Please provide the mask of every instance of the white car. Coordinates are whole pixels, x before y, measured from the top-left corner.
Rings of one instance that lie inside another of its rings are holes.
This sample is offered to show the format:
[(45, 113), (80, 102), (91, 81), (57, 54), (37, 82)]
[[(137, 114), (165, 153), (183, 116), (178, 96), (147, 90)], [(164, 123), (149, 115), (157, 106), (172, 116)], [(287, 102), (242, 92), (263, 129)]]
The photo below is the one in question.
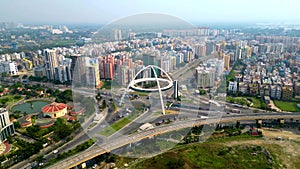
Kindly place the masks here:
[(57, 148), (56, 150), (53, 151), (53, 154), (59, 153), (58, 152)]

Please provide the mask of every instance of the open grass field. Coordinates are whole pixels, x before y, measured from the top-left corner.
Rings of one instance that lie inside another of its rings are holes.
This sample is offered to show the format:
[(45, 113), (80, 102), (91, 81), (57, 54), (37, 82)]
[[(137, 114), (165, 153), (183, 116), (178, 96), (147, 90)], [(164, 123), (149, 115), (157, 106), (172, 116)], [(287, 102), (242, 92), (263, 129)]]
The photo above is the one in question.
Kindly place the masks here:
[(294, 102), (282, 101), (274, 100), (274, 104), (280, 109), (284, 111), (296, 112), (300, 112), (300, 108), (296, 106), (298, 105), (296, 104), (300, 104), (300, 102)]
[(249, 97), (251, 96), (243, 97), (233, 97), (227, 96), (226, 99), (227, 102), (231, 102), (243, 105), (247, 105), (248, 104), (247, 100), (248, 100), (253, 103), (252, 107), (257, 108), (262, 108), (263, 104), (266, 104), (264, 103), (259, 99), (258, 99), (255, 97)]
[[(181, 168), (194, 169), (198, 168), (213, 169), (217, 169), (221, 168), (230, 169), (234, 168), (237, 169), (243, 168), (244, 169), (250, 169), (254, 168), (267, 169), (273, 168), (278, 169), (285, 168), (298, 169), (300, 164), (300, 139), (298, 130), (292, 130), (285, 131), (277, 130), (261, 129), (265, 138), (246, 136), (236, 136), (227, 138), (215, 139), (202, 143), (193, 143), (185, 145), (178, 145), (173, 149), (160, 155), (150, 158), (140, 160), (132, 164), (129, 168), (140, 169), (154, 169)], [(279, 141), (275, 139), (280, 136), (283, 140)]]
[[(196, 143), (185, 146), (182, 146), (173, 150), (146, 160), (142, 161), (138, 163), (131, 168), (150, 169), (154, 169), (158, 168), (162, 169), (173, 168), (204, 168), (208, 169), (225, 168), (237, 168), (268, 168), (272, 167), (276, 168), (276, 163), (272, 164), (268, 162), (268, 155), (264, 154), (265, 149), (260, 146), (252, 145), (245, 146), (237, 145), (228, 147), (228, 146), (218, 143), (212, 143), (209, 142), (205, 143)], [(256, 153), (256, 155), (253, 154)]]

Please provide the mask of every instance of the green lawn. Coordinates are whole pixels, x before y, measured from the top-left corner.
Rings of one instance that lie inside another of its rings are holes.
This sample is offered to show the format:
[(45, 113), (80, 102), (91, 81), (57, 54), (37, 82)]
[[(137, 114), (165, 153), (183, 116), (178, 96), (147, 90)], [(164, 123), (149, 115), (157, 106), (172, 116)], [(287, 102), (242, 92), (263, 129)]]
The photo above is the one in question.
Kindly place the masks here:
[(127, 119), (127, 117), (123, 118), (112, 124), (112, 125), (105, 128), (101, 131), (98, 133), (105, 136), (109, 136), (113, 134), (115, 132), (119, 130), (132, 121), (135, 116), (131, 116), (129, 115)]
[(121, 119), (120, 119), (111, 125), (106, 127), (98, 133), (103, 135), (105, 136), (109, 136), (113, 134), (115, 132), (119, 130), (136, 118), (140, 115), (141, 112), (137, 111), (134, 110), (132, 113), (125, 117)]
[(279, 108), (284, 111), (296, 112), (300, 112), (300, 108), (297, 107), (297, 103), (300, 104), (300, 102), (296, 102), (282, 101), (274, 100), (274, 104)]
[(256, 108), (260, 108), (263, 106), (261, 105), (265, 103), (260, 102), (262, 101), (260, 100), (255, 97), (245, 97), (248, 99), (252, 101), (253, 105), (252, 107)]
[(150, 93), (145, 92), (141, 92), (135, 91), (133, 92), (129, 92), (129, 94), (136, 94), (140, 96), (149, 96)]
[(4, 96), (0, 97), (0, 104), (4, 105), (2, 106), (7, 106), (7, 105), (18, 101), (24, 98), (23, 96), (13, 95), (6, 95), (8, 96)]

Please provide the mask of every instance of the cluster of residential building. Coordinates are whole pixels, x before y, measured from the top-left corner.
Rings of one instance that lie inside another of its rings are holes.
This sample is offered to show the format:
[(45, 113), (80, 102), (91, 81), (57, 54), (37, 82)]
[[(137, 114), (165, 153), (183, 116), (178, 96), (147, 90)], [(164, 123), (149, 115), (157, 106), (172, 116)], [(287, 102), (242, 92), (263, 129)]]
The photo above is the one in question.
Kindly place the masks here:
[[(121, 86), (127, 86), (136, 73), (148, 65), (155, 65), (160, 67), (167, 72), (172, 72), (185, 63), (190, 62), (197, 57), (203, 57), (209, 55), (216, 56), (217, 59), (212, 59), (198, 66), (195, 71), (195, 77), (198, 88), (210, 88), (214, 86), (223, 72), (229, 72), (233, 64), (238, 60), (244, 60), (246, 66), (245, 71), (235, 75), (234, 80), (229, 83), (228, 92), (256, 95), (260, 95), (269, 96), (275, 99), (287, 99), (298, 94), (298, 81), (294, 80), (295, 70), (290, 70), (298, 67), (296, 56), (286, 61), (287, 54), (291, 55), (300, 51), (300, 38), (284, 36), (256, 36), (252, 34), (245, 34), (238, 30), (220, 30), (210, 29), (205, 27), (184, 30), (165, 30), (160, 33), (155, 33), (152, 38), (137, 38), (137, 33), (133, 32), (128, 32), (128, 37), (124, 36), (124, 31), (117, 29), (112, 31), (112, 41), (98, 44), (87, 44), (81, 47), (76, 46), (68, 48), (61, 47), (30, 52), (25, 55), (24, 52), (0, 55), (0, 73), (5, 72), (10, 75), (16, 75), (21, 68), (29, 70), (33, 68), (35, 76), (39, 77), (46, 76), (49, 80), (62, 82), (74, 81), (72, 82), (79, 85), (96, 86), (101, 86), (103, 80), (113, 80)], [(144, 71), (140, 76), (152, 76), (151, 72)], [(187, 41), (186, 35), (190, 37)], [(159, 71), (157, 73), (161, 75)]]
[[(147, 65), (155, 65), (160, 67), (167, 72), (172, 72), (184, 63), (192, 61), (195, 57), (194, 52), (191, 47), (185, 44), (178, 44), (178, 39), (160, 38), (161, 39), (155, 38), (154, 39), (122, 41), (123, 42), (111, 42), (98, 45), (89, 46), (85, 46), (85, 51), (88, 51), (86, 59), (95, 61), (95, 65), (98, 65), (94, 72), (99, 72), (100, 76), (98, 77), (96, 81), (105, 80), (113, 80), (119, 84), (120, 86), (124, 86), (128, 85), (135, 75)], [(78, 71), (76, 76), (85, 74), (83, 69), (80, 68), (87, 66), (83, 65), (82, 56), (78, 56), (76, 60), (77, 65), (81, 65), (74, 71)], [(149, 71), (145, 71), (139, 76), (148, 77), (153, 76), (150, 70)], [(108, 54), (103, 54), (108, 52), (106, 51), (119, 51), (117, 52), (112, 52)], [(163, 75), (158, 69), (157, 71), (158, 75)], [(76, 81), (82, 81), (73, 79), (73, 84), (75, 80)], [(90, 73), (91, 75), (94, 73)], [(95, 84), (96, 86), (99, 84)]]
[(245, 70), (239, 74), (235, 74), (234, 80), (229, 82), (228, 87), (228, 91), (234, 93), (246, 94), (253, 95), (268, 96), (273, 99), (281, 100), (288, 100), (294, 97), (300, 96), (299, 67), (300, 60), (299, 56), (295, 55), (271, 55), (269, 54), (260, 56), (250, 59), (245, 59), (244, 62), (245, 66)]
[[(21, 61), (24, 66), (24, 62), (28, 62), (29, 69), (33, 68), (35, 77), (41, 77), (45, 76), (50, 80), (63, 82), (72, 81), (82, 85), (95, 86), (99, 86), (103, 80), (114, 80), (118, 82), (123, 86), (128, 85), (136, 73), (148, 65), (157, 65), (167, 72), (172, 72), (184, 63), (192, 61), (195, 57), (194, 52), (190, 46), (178, 38), (152, 38), (154, 39), (120, 41), (108, 42), (95, 45), (87, 45), (80, 47), (45, 49), (42, 51), (31, 52), (30, 60), (21, 54), (7, 54), (0, 56), (5, 60), (0, 62), (1, 64), (8, 63), (14, 65), (14, 71), (10, 69), (8, 72), (12, 75), (16, 75), (18, 71), (17, 67), (17, 63)], [(151, 72), (145, 73), (145, 76), (152, 76)]]

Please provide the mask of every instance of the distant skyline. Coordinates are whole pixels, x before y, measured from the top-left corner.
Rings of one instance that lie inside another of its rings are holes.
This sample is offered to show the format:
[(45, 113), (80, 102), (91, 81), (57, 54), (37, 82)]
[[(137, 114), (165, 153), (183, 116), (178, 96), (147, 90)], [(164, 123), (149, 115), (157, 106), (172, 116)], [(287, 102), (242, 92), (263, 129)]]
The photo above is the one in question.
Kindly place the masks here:
[(262, 22), (285, 23), (300, 23), (300, 10), (299, 12), (300, 1), (296, 0), (248, 0), (250, 1), (240, 0), (157, 0), (146, 1), (140, 0), (113, 0), (109, 1), (103, 0), (1, 0), (0, 11), (0, 22), (40, 23), (83, 23), (106, 24), (125, 17), (137, 14), (146, 13), (160, 13), (175, 16), (194, 24), (205, 23), (233, 23)]

